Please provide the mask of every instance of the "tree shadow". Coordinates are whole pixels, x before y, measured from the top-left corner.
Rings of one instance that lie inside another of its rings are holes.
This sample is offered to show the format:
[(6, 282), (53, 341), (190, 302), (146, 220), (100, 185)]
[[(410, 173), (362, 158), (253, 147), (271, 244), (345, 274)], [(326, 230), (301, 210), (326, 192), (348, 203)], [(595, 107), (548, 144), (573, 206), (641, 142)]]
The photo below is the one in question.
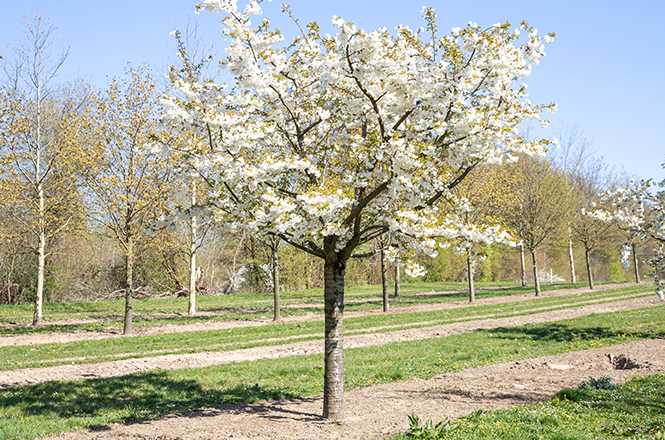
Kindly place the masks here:
[(297, 398), (296, 394), (285, 389), (245, 384), (231, 386), (222, 382), (216, 384), (214, 388), (204, 388), (197, 380), (181, 379), (174, 379), (164, 371), (155, 371), (111, 378), (94, 379), (72, 382), (50, 382), (29, 386), (11, 388), (0, 392), (0, 405), (6, 413), (18, 412), (28, 419), (32, 417), (39, 418), (60, 419), (81, 418), (84, 425), (91, 429), (104, 429), (104, 425), (111, 422), (138, 423), (170, 415), (193, 416), (195, 412), (203, 409), (236, 410), (240, 407), (262, 401)]
[(615, 329), (599, 326), (591, 326), (583, 327), (563, 322), (555, 322), (551, 323), (529, 324), (517, 327), (504, 327), (496, 328), (491, 330), (493, 337), (514, 340), (525, 340), (536, 341), (557, 342), (582, 341), (618, 337), (626, 334), (630, 334), (634, 337), (643, 338), (657, 338), (665, 336), (665, 331), (655, 331), (651, 330), (641, 331), (637, 331), (634, 329)]

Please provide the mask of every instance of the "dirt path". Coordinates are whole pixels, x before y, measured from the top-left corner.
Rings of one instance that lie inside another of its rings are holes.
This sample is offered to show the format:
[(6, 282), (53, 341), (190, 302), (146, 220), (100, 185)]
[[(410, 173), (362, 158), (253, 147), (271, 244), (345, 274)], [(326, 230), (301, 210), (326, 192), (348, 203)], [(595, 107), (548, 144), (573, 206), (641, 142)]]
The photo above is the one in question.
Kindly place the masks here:
[(482, 408), (486, 410), (500, 409), (547, 399), (563, 388), (576, 386), (591, 375), (597, 377), (604, 375), (611, 376), (614, 382), (621, 382), (632, 376), (665, 372), (665, 339), (656, 339), (597, 349), (488, 366), (443, 375), (427, 380), (402, 381), (353, 390), (345, 394), (346, 419), (338, 424), (321, 418), (322, 396), (241, 406), (134, 424), (114, 424), (96, 432), (87, 431), (62, 435), (59, 440), (108, 439), (176, 440), (231, 439), (376, 439), (408, 430), (407, 417), (413, 411), (424, 419), (433, 418), (436, 422), (444, 417), (458, 417)]
[[(276, 346), (266, 346), (223, 352), (209, 352), (189, 354), (176, 354), (145, 358), (123, 360), (92, 364), (70, 365), (42, 368), (33, 368), (0, 372), (0, 389), (21, 385), (56, 380), (68, 381), (94, 378), (113, 377), (159, 369), (177, 369), (194, 367), (198, 368), (224, 363), (319, 353), (323, 352), (323, 342), (318, 339), (313, 341), (299, 342)], [(624, 301), (594, 304), (568, 309), (504, 318), (470, 321), (388, 332), (355, 335), (346, 333), (344, 344), (345, 348), (376, 346), (394, 342), (425, 339), (478, 330), (568, 319), (590, 314), (629, 310), (662, 304), (654, 294)]]
[[(14, 335), (0, 336), (0, 347), (6, 346), (35, 345), (49, 343), (64, 343), (77, 341), (124, 337), (119, 329), (112, 326), (102, 331), (85, 331), (23, 335)], [(135, 336), (187, 332), (206, 330), (210, 331), (240, 327), (252, 327), (275, 324), (269, 317), (263, 319), (236, 321), (214, 321), (185, 324), (156, 325), (141, 327), (134, 327)], [(391, 308), (391, 313), (404, 313), (441, 310), (465, 307), (471, 305), (467, 300), (434, 304), (425, 304), (401, 307), (397, 306)], [(536, 299), (533, 293), (492, 297), (475, 300), (474, 305), (480, 306), (530, 300)], [(555, 290), (543, 292), (543, 298), (582, 294), (591, 292), (587, 287), (580, 288)], [(314, 321), (323, 319), (322, 314), (308, 313), (303, 315), (283, 317), (281, 322), (287, 324)], [(638, 287), (633, 283), (609, 284), (597, 286), (593, 292), (628, 287)], [(374, 314), (381, 314), (382, 310), (378, 309), (374, 311), (345, 312), (345, 318), (349, 318)], [(105, 322), (105, 320), (90, 320), (72, 320), (52, 322), (48, 325)], [(434, 292), (425, 295), (441, 294), (446, 292)], [(1, 326), (7, 328), (20, 326)], [(162, 318), (167, 315), (158, 315)], [(206, 316), (204, 312), (200, 316)], [(177, 315), (168, 315), (172, 317)]]

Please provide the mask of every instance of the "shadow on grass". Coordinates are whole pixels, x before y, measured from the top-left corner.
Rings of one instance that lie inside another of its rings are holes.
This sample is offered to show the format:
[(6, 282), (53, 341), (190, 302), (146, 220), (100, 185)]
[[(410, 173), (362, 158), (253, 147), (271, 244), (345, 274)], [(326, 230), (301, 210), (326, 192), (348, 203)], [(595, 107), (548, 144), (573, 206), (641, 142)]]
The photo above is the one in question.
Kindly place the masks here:
[(578, 325), (562, 322), (552, 322), (554, 323), (528, 324), (518, 327), (502, 327), (491, 330), (493, 337), (503, 338), (513, 340), (523, 340), (553, 342), (585, 341), (590, 340), (621, 337), (629, 334), (634, 337), (650, 339), (655, 338), (660, 338), (665, 336), (665, 331), (657, 331), (653, 330), (641, 331), (636, 331), (633, 329), (619, 329), (600, 326), (593, 326), (581, 327)]
[(19, 413), (26, 419), (32, 417), (64, 420), (74, 418), (85, 419), (82, 424), (90, 429), (103, 429), (103, 425), (110, 422), (140, 422), (163, 417), (170, 414), (191, 415), (195, 411), (203, 409), (222, 409), (268, 400), (274, 400), (297, 397), (294, 393), (278, 388), (263, 387), (258, 384), (227, 386), (223, 383), (217, 383), (215, 387), (207, 389), (195, 380), (182, 379), (176, 380), (163, 371), (156, 371), (120, 377), (70, 382), (51, 382), (29, 386), (11, 388), (0, 393), (0, 406), (6, 414)]

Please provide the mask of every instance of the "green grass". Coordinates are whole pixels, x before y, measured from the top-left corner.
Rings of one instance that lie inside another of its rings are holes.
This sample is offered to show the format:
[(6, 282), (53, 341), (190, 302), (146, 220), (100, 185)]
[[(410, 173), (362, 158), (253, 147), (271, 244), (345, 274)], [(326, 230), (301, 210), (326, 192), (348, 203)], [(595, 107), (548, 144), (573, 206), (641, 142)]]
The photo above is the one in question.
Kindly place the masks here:
[[(310, 355), (227, 364), (204, 368), (149, 372), (121, 377), (71, 382), (53, 382), (13, 388), (0, 392), (0, 438), (27, 438), (81, 428), (94, 428), (113, 422), (127, 422), (147, 420), (174, 414), (189, 414), (193, 411), (211, 408), (219, 408), (285, 397), (290, 398), (315, 395), (322, 392), (323, 355)], [(665, 337), (665, 306), (654, 306), (649, 308), (617, 313), (592, 315), (570, 320), (481, 331), (425, 340), (387, 344), (383, 346), (345, 350), (345, 389), (414, 378), (429, 378), (441, 373), (477, 366), (623, 343), (645, 338)]]
[[(91, 363), (141, 357), (150, 357), (171, 354), (224, 351), (261, 346), (286, 344), (298, 341), (320, 339), (323, 333), (323, 320), (294, 324), (275, 324), (256, 327), (239, 327), (230, 329), (162, 334), (80, 341), (61, 344), (56, 343), (33, 346), (12, 346), (0, 347), (0, 370), (5, 370), (73, 364)], [(643, 292), (645, 287), (620, 289), (588, 293), (573, 296), (545, 297), (531, 300), (481, 306), (469, 305), (462, 307), (427, 312), (367, 315), (345, 319), (345, 334), (378, 333), (420, 327), (427, 327), (462, 321), (507, 317), (570, 308), (591, 302), (617, 301), (652, 294)]]
[[(212, 316), (202, 315), (191, 317), (183, 314), (187, 308), (187, 298), (134, 300), (134, 327), (172, 324), (255, 319), (272, 316), (272, 294), (259, 293), (254, 294), (237, 294), (222, 296), (201, 296), (197, 298), (197, 311), (202, 312), (212, 312)], [(12, 327), (0, 328), (0, 335), (35, 334), (81, 331), (119, 330), (122, 326), (122, 317), (124, 313), (124, 301), (89, 302), (44, 303), (44, 323), (67, 320), (97, 320), (97, 322), (83, 323), (78, 322), (31, 327), (33, 309), (31, 304), (14, 306), (6, 305), (0, 306), (0, 325), (12, 325)], [(402, 297), (391, 299), (391, 306), (406, 306), (467, 300), (466, 283), (438, 282), (418, 282), (402, 284)], [(301, 315), (307, 313), (323, 314), (323, 289), (312, 289), (304, 291), (282, 293), (282, 316)], [(349, 287), (345, 293), (345, 311), (359, 311), (378, 310), (382, 308), (380, 285)], [(476, 290), (476, 299), (532, 293), (532, 287), (524, 287), (511, 283), (480, 283)], [(583, 287), (584, 283), (562, 283), (542, 286), (542, 291)], [(425, 296), (412, 296), (424, 293), (431, 293)], [(431, 292), (453, 292), (436, 294)], [(24, 327), (14, 327), (18, 324)]]
[(534, 405), (515, 407), (511, 409), (487, 412), (480, 411), (453, 421), (444, 420), (435, 427), (430, 423), (423, 424), (414, 416), (410, 416), (410, 433), (391, 438), (395, 440), (418, 439), (455, 439), (474, 440), (496, 439), (529, 440), (544, 439), (565, 440), (638, 438), (643, 439), (665, 439), (665, 374), (656, 374), (648, 376), (637, 376), (611, 389), (596, 389), (586, 386), (561, 391), (552, 400)]

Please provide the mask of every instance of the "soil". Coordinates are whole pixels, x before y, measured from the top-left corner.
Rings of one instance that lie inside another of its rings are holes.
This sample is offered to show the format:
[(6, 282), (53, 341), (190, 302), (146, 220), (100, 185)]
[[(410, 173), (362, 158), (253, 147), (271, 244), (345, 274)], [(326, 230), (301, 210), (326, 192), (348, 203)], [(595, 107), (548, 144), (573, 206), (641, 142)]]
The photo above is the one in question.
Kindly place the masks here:
[[(413, 411), (425, 420), (460, 417), (481, 408), (489, 410), (536, 402), (549, 398), (563, 388), (576, 386), (590, 376), (610, 376), (616, 383), (633, 376), (665, 372), (665, 339), (654, 339), (615, 346), (487, 366), (442, 375), (426, 380), (403, 381), (352, 390), (345, 394), (346, 419), (338, 423), (321, 418), (322, 396), (237, 406), (170, 417), (165, 419), (131, 424), (113, 424), (98, 430), (63, 434), (59, 439), (173, 439), (367, 439), (382, 438), (408, 429), (407, 417)], [(0, 372), (0, 387), (54, 380), (72, 380), (123, 375), (141, 371), (205, 366), (228, 362), (316, 353), (322, 351), (323, 345), (320, 340), (270, 347), (262, 347), (226, 352), (171, 355), (94, 364), (74, 365)], [(380, 345), (392, 342), (437, 337), (483, 329), (565, 319), (591, 314), (663, 305), (654, 294), (624, 301), (584, 305), (570, 309), (544, 312), (523, 316), (462, 322), (416, 329), (359, 335), (348, 333), (345, 337), (345, 348)], [(11, 337), (11, 345), (36, 344), (50, 342), (112, 336), (86, 333), (20, 336)], [(239, 323), (215, 323), (153, 328), (149, 332), (192, 331), (222, 325), (235, 326)], [(402, 311), (468, 306), (468, 302), (409, 307)], [(516, 296), (477, 300), (478, 305), (519, 300)], [(588, 292), (582, 288), (578, 291), (546, 292), (546, 296)], [(319, 315), (287, 318), (293, 320), (321, 319)], [(271, 322), (258, 320), (243, 325), (263, 325)], [(532, 294), (522, 299), (534, 299)]]

